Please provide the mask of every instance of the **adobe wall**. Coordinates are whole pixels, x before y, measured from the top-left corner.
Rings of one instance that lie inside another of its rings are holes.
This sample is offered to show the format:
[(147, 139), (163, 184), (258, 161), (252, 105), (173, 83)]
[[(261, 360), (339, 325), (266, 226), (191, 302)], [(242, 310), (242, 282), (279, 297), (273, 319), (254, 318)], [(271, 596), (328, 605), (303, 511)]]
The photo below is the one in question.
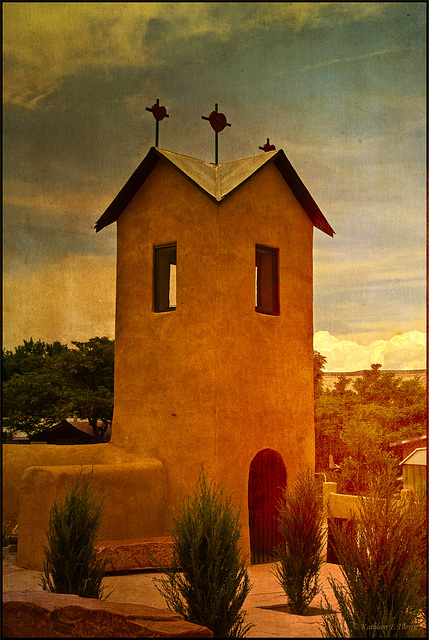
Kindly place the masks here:
[[(324, 560), (326, 560), (328, 543), (328, 520), (336, 518), (346, 520), (353, 520), (358, 523), (362, 517), (362, 509), (365, 502), (368, 498), (360, 495), (341, 494), (337, 493), (337, 482), (324, 482), (322, 491), (323, 499), (323, 507), (324, 527), (326, 534), (323, 553)], [(413, 490), (409, 487), (404, 486), (398, 497), (399, 503), (405, 506), (410, 499), (411, 501), (413, 494)]]
[[(89, 478), (91, 486), (104, 501), (104, 509), (97, 540), (115, 540), (157, 536), (166, 534), (165, 521), (166, 483), (164, 469), (159, 461), (147, 459), (139, 463), (105, 464), (85, 467), (82, 473)], [(56, 465), (54, 466), (33, 466), (25, 470), (20, 483), (19, 530), (17, 563), (29, 569), (42, 570), (44, 561), (43, 545), (47, 545), (45, 532), (49, 525), (49, 513), (52, 503), (63, 499), (72, 486), (82, 465)]]
[(27, 445), (5, 444), (2, 448), (2, 500), (3, 524), (18, 520), (19, 494), (19, 485), (24, 471), (31, 466), (62, 465), (68, 465), (72, 464), (87, 465), (109, 463), (120, 463), (135, 460), (134, 456), (115, 446), (111, 446), (110, 443), (89, 445), (69, 445), (65, 446), (51, 445)]
[(145, 538), (166, 535), (166, 506), (167, 482), (164, 467), (160, 461), (137, 456), (109, 444), (94, 445), (57, 446), (53, 445), (3, 445), (3, 524), (19, 522), (18, 531), (18, 564), (34, 570), (43, 570), (44, 555), (42, 546), (47, 543), (45, 533), (49, 523), (49, 512), (53, 501), (62, 498), (71, 487), (79, 471), (84, 467), (84, 473), (92, 472), (90, 483), (105, 500), (105, 509), (99, 533), (99, 540), (111, 540), (129, 538)]

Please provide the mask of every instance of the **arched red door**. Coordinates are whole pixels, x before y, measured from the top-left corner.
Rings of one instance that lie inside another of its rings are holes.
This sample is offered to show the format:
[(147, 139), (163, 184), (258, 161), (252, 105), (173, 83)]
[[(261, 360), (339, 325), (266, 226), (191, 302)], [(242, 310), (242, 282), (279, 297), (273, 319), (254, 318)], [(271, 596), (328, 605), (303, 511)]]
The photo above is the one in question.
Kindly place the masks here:
[(270, 449), (264, 449), (257, 454), (251, 462), (249, 474), (248, 497), (251, 557), (251, 563), (256, 564), (272, 562), (276, 559), (275, 548), (282, 541), (277, 526), (277, 519), (278, 515), (277, 506), (282, 494), (282, 489), (286, 487), (286, 469), (282, 457), (277, 451)]

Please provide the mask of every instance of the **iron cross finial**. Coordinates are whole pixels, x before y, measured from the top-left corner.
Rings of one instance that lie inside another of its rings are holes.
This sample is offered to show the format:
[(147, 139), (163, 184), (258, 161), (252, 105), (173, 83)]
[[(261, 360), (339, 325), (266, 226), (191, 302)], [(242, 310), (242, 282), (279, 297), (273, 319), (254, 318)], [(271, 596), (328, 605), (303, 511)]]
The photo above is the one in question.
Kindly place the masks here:
[(152, 112), (153, 115), (156, 121), (155, 145), (155, 147), (158, 147), (159, 139), (159, 122), (166, 117), (167, 118), (170, 116), (166, 112), (166, 108), (159, 105), (159, 100), (157, 97), (155, 105), (154, 103), (151, 108), (147, 107), (146, 106), (146, 110)]
[(220, 132), (227, 126), (231, 127), (231, 124), (227, 122), (226, 116), (222, 113), (218, 113), (218, 105), (219, 104), (215, 103), (215, 110), (210, 113), (208, 117), (202, 115), (202, 119), (209, 121), (212, 127), (215, 132), (215, 164), (218, 165), (218, 133)]

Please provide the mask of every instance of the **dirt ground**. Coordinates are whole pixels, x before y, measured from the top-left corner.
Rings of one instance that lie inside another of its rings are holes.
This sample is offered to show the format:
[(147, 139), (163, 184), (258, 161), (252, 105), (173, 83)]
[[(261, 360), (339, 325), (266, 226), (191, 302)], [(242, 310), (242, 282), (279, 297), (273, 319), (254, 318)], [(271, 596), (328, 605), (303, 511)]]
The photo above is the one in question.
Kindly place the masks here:
[[(318, 638), (322, 636), (320, 627), (322, 620), (320, 606), (322, 598), (322, 593), (315, 597), (306, 616), (293, 615), (289, 611), (285, 594), (272, 572), (273, 564), (264, 564), (247, 567), (253, 587), (243, 607), (247, 612), (246, 622), (254, 624), (247, 637), (271, 638), (280, 637)], [(107, 601), (115, 602), (143, 604), (166, 610), (165, 600), (155, 587), (154, 580), (158, 574), (147, 571), (129, 571), (118, 574), (106, 574), (103, 583), (108, 591), (114, 590)], [(3, 552), (3, 591), (41, 590), (40, 582), (41, 572), (27, 570), (16, 564), (16, 552)], [(322, 566), (321, 577), (322, 590), (332, 605), (336, 606), (336, 601), (328, 582), (328, 575), (343, 583), (341, 570), (338, 565), (326, 563)]]

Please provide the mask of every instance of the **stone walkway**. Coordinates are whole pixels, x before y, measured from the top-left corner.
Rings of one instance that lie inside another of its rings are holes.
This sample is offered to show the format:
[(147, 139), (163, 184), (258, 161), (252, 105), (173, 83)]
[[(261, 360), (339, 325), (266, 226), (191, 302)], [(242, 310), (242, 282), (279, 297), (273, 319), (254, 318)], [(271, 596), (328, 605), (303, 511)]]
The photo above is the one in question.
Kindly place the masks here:
[[(280, 637), (322, 637), (320, 626), (322, 619), (319, 608), (321, 599), (320, 593), (311, 604), (310, 615), (300, 616), (289, 614), (286, 602), (286, 596), (271, 571), (271, 564), (249, 566), (248, 571), (253, 587), (244, 605), (247, 612), (246, 622), (253, 623), (253, 627), (247, 637), (271, 638)], [(162, 609), (166, 608), (165, 601), (154, 585), (153, 578), (157, 578), (155, 573), (145, 571), (106, 575), (104, 581), (107, 591), (114, 590), (108, 599), (112, 602), (124, 602), (148, 605)], [(27, 570), (16, 565), (16, 553), (5, 553), (3, 559), (3, 591), (28, 590), (41, 590), (40, 582), (41, 572)], [(323, 591), (331, 602), (336, 602), (327, 581), (329, 575), (338, 580), (342, 578), (341, 570), (337, 565), (327, 564), (322, 566), (321, 577)]]

